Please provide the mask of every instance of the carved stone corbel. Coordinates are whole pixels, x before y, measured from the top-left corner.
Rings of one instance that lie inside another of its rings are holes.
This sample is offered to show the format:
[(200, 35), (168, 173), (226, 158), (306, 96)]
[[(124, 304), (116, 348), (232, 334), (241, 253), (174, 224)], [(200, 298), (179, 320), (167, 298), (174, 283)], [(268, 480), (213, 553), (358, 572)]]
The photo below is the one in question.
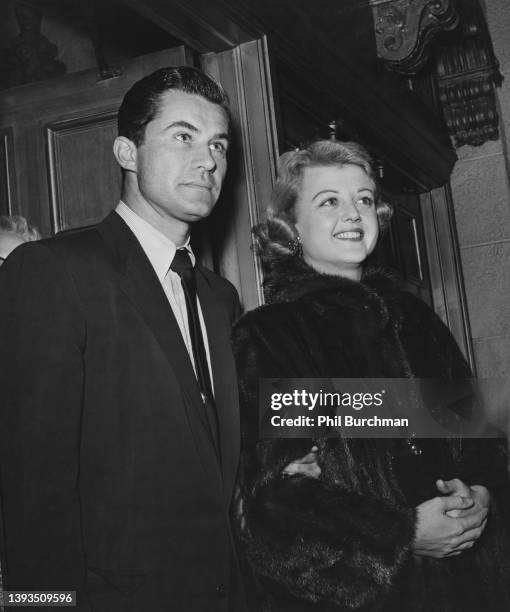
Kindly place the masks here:
[(453, 4), (452, 0), (369, 0), (373, 14), (378, 55), (390, 69), (407, 74), (416, 74), (427, 60), (427, 50), (435, 35), (441, 31), (454, 29), (458, 22), (458, 16)]
[(459, 10), (461, 18), (461, 26), (450, 43), (442, 48), (437, 63), (435, 76), (438, 88), (438, 98), (449, 133), (457, 147), (468, 145), (478, 146), (489, 140), (496, 140), (499, 136), (499, 121), (495, 93), (495, 87), (501, 84), (502, 79), (485, 18), (484, 14), (477, 0), (463, 0)]

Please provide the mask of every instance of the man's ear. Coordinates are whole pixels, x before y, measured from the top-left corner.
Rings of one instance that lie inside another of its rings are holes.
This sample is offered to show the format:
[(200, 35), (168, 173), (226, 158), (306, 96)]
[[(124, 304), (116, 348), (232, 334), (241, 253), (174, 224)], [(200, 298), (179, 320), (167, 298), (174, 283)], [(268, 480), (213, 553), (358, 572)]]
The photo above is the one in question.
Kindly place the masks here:
[(123, 169), (136, 172), (137, 168), (137, 148), (133, 141), (123, 136), (118, 136), (115, 140), (113, 146), (113, 152), (118, 163)]

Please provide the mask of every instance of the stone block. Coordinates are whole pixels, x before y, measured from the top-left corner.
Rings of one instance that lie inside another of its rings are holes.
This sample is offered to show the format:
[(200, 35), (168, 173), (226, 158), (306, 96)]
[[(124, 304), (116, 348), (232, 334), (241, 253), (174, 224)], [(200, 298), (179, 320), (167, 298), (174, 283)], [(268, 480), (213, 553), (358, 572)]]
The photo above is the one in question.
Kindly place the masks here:
[(461, 249), (461, 256), (472, 336), (476, 339), (502, 335), (510, 335), (510, 241), (502, 243), (477, 247)]
[(495, 155), (468, 161), (458, 162), (451, 177), (451, 182), (457, 228), (460, 247), (510, 238), (510, 192), (506, 167), (503, 155)]
[(473, 346), (478, 377), (483, 378), (501, 377), (506, 378), (510, 377), (510, 335), (499, 336), (487, 338), (474, 339)]

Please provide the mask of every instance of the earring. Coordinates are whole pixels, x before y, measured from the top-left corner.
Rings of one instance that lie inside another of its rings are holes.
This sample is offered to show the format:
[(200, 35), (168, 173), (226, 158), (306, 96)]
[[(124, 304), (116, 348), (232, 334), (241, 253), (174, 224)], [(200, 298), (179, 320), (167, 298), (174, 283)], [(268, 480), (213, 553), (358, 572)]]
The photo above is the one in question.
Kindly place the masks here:
[(288, 247), (291, 252), (292, 255), (295, 256), (301, 257), (303, 251), (301, 238), (299, 234), (297, 234), (293, 239), (288, 242)]

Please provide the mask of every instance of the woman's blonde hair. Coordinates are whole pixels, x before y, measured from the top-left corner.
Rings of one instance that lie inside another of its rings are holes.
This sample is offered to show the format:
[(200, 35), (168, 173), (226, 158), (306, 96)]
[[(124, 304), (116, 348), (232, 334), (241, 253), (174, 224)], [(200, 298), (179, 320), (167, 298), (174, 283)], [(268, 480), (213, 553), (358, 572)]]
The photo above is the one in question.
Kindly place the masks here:
[(342, 142), (326, 140), (312, 142), (307, 148), (285, 153), (280, 156), (278, 166), (278, 175), (267, 211), (267, 221), (254, 227), (255, 247), (265, 264), (271, 264), (272, 259), (294, 254), (293, 243), (298, 235), (295, 225), (296, 220), (295, 205), (299, 195), (304, 169), (310, 167), (357, 165), (376, 183), (375, 202), (380, 231), (383, 231), (389, 224), (393, 212), (390, 205), (381, 201), (377, 181), (377, 177), (373, 159), (363, 146), (354, 142)]
[(25, 242), (34, 241), (39, 240), (41, 236), (38, 230), (27, 221), (24, 217), (16, 215), (8, 216), (3, 214), (0, 218), (0, 233), (12, 233), (16, 235)]

